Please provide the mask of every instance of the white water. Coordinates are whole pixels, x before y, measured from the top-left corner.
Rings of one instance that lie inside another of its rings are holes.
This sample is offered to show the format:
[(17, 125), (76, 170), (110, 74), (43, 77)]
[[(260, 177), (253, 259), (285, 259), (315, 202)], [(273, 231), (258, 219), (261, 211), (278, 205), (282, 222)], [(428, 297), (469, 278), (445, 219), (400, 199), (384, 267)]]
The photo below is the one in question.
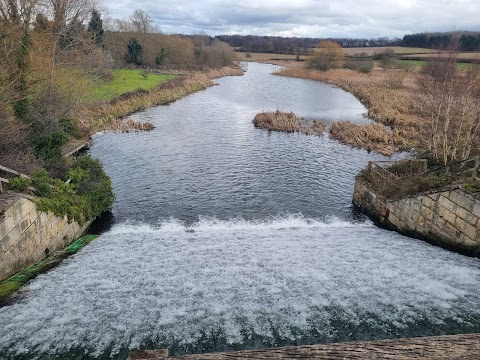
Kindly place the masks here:
[(40, 276), (22, 291), (24, 298), (15, 304), (0, 309), (0, 348), (7, 356), (63, 353), (79, 347), (93, 356), (111, 352), (113, 357), (123, 348), (135, 349), (148, 340), (155, 345), (176, 344), (180, 347), (198, 343), (205, 334), (221, 333), (227, 344), (241, 344), (248, 338), (260, 337), (265, 344), (274, 344), (280, 339), (294, 341), (313, 331), (323, 339), (338, 340), (338, 321), (343, 322), (347, 336), (362, 337), (348, 332), (349, 327), (366, 327), (388, 336), (393, 336), (426, 319), (439, 328), (451, 319), (468, 327), (471, 321), (478, 323), (480, 308), (480, 268), (478, 260), (464, 257), (394, 233), (386, 237), (384, 231), (368, 223), (352, 223), (333, 218), (322, 221), (291, 216), (262, 222), (205, 220), (188, 227), (175, 220), (162, 223), (155, 227), (142, 224), (120, 224), (50, 272)]

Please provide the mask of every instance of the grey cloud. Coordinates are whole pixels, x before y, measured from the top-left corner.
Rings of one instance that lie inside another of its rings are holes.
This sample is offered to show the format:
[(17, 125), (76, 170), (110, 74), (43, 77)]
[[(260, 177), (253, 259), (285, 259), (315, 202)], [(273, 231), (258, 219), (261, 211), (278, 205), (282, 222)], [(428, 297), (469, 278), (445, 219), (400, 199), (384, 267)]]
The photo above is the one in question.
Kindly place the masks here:
[(233, 33), (267, 35), (326, 37), (379, 37), (383, 36), (400, 37), (407, 33), (426, 31), (446, 31), (454, 29), (476, 30), (480, 29), (477, 19), (480, 12), (480, 3), (474, 0), (440, 1), (401, 0), (365, 1), (346, 0), (342, 1), (309, 0), (243, 1), (239, 4), (232, 0), (221, 1), (217, 0), (197, 1), (188, 0), (175, 3), (165, 1), (143, 0), (136, 1), (104, 0), (104, 4), (110, 9), (110, 16), (117, 18), (126, 18), (138, 7), (148, 12), (163, 31), (173, 33), (190, 33), (202, 31), (212, 35)]

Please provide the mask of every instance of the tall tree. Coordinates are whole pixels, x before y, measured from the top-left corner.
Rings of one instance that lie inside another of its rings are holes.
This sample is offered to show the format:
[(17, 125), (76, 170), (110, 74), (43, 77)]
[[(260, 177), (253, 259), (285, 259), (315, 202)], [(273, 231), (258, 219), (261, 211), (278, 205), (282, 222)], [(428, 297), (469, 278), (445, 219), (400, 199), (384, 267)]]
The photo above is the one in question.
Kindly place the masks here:
[(88, 25), (88, 29), (87, 30), (92, 34), (94, 41), (97, 46), (103, 47), (104, 43), (104, 35), (103, 22), (100, 14), (95, 8), (92, 12), (91, 18)]
[(140, 9), (136, 9), (131, 16), (130, 19), (133, 26), (134, 32), (144, 33), (148, 33), (153, 32), (154, 28), (153, 24), (153, 20), (149, 14), (144, 11)]
[(130, 38), (127, 47), (127, 52), (125, 55), (125, 59), (127, 63), (131, 63), (137, 65), (137, 66), (142, 64), (141, 57), (143, 50), (142, 46), (141, 46), (135, 38)]

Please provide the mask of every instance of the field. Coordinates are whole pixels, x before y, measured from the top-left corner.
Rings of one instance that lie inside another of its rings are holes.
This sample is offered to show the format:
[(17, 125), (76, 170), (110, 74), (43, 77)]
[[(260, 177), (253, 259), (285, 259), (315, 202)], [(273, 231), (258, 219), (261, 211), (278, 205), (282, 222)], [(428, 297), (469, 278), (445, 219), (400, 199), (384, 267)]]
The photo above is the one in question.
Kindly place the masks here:
[(144, 70), (136, 69), (116, 69), (112, 70), (113, 80), (105, 82), (96, 82), (93, 86), (92, 90), (93, 100), (96, 101), (105, 101), (110, 100), (124, 93), (134, 91), (138, 89), (150, 90), (165, 81), (175, 78), (175, 75), (165, 75), (148, 73), (147, 77), (142, 76)]
[(362, 53), (366, 53), (368, 57), (383, 51), (386, 49), (392, 49), (396, 54), (401, 55), (411, 55), (424, 54), (435, 53), (436, 51), (432, 49), (419, 48), (407, 47), (393, 46), (395, 47), (369, 47), (347, 48), (343, 49), (346, 56), (354, 56)]

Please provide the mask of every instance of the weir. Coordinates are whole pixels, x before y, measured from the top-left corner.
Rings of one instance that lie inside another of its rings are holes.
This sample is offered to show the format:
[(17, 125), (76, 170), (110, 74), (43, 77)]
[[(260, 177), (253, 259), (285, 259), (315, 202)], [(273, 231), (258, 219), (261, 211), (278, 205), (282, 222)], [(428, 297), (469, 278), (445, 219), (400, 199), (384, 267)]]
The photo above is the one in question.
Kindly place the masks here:
[[(389, 171), (389, 166), (393, 167), (397, 164), (410, 167), (409, 171), (413, 171), (409, 176), (420, 174), (427, 176), (426, 162), (421, 160), (410, 160), (397, 162), (370, 162), (364, 175), (356, 176), (353, 198), (353, 203), (379, 225), (398, 232), (402, 234), (424, 240), (430, 243), (471, 256), (480, 257), (480, 198), (472, 193), (464, 189), (461, 182), (437, 189), (393, 198), (386, 198), (380, 190), (389, 187), (400, 187), (408, 178), (401, 178)], [(480, 162), (480, 156), (461, 163), (474, 163), (473, 167), (461, 170), (461, 174), (467, 173), (467, 178), (472, 182), (478, 182), (477, 173)], [(452, 164), (441, 171), (446, 175), (452, 174)]]

